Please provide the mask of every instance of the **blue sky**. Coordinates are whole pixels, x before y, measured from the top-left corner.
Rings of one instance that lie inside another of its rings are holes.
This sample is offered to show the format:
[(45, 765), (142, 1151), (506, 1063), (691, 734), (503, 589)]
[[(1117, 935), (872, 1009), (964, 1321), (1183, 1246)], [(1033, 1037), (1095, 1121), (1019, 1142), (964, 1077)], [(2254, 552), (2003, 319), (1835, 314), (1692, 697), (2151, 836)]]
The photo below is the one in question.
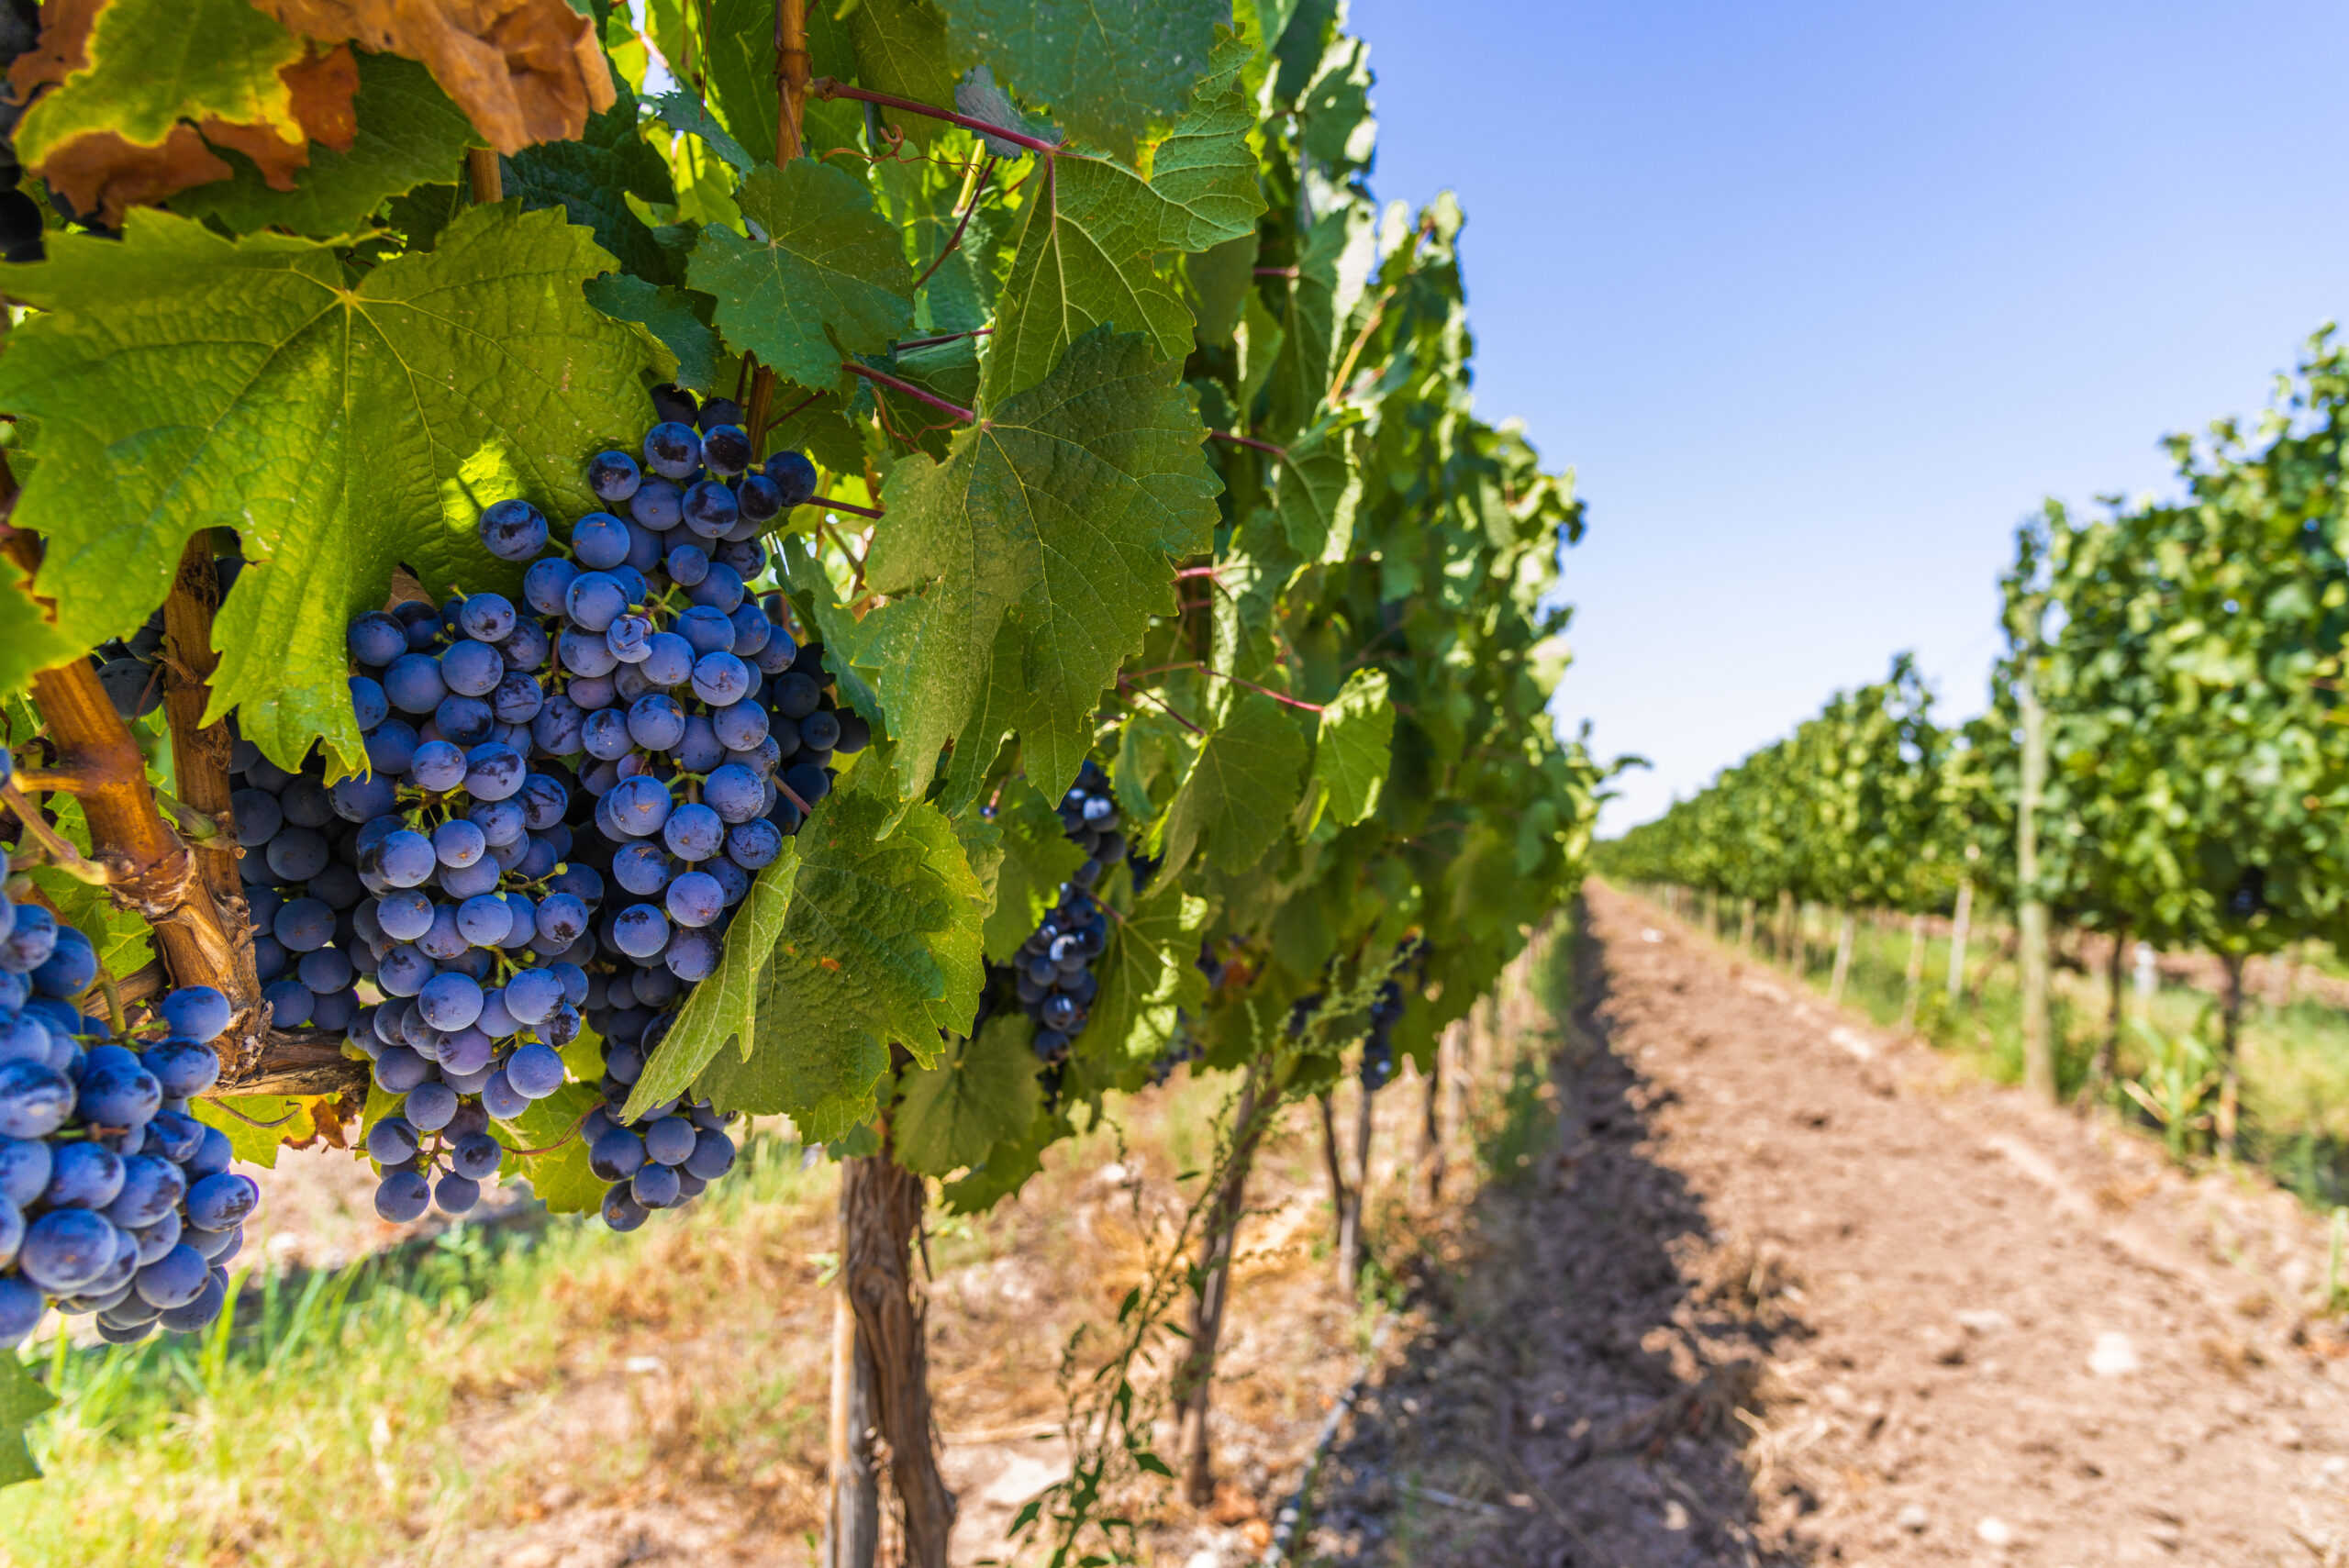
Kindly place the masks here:
[(2349, 220), (2326, 151), (2349, 9), (2309, 4), (1635, 5), (1354, 0), (1349, 27), (1371, 43), (1381, 147), (1373, 185), (1384, 199), (1460, 192), (1481, 415), (1521, 417), (1551, 465), (1576, 468), (1591, 531), (1565, 561), (1576, 661), (1559, 694), (1567, 728), (1588, 717), (1599, 753), (1641, 752), (1656, 765), (1625, 776), (1602, 824), (1611, 833), (1647, 817), (1912, 647), (1952, 717), (1977, 711), (1996, 639), (1996, 582), (2017, 523), (2050, 494), (2074, 503), (2169, 488), (2160, 436), (2259, 407), (2310, 329), (2349, 308)]

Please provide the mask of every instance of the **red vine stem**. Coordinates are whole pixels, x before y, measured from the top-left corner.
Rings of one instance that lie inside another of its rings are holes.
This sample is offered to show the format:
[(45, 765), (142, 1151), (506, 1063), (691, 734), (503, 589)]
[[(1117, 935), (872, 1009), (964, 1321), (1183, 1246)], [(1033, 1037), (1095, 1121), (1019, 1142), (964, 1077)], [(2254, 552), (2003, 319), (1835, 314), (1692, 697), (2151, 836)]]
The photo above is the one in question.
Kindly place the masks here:
[(1130, 673), (1120, 679), (1138, 679), (1144, 676), (1181, 670), (1196, 670), (1208, 676), (1241, 684), (1286, 705), (1319, 715), (1325, 711), (1325, 705), (1316, 705), (1295, 698), (1241, 677), (1215, 670), (1202, 662), (1194, 661), (1165, 664)]
[(1147, 697), (1169, 717), (1195, 735), (1205, 738), (1206, 730), (1175, 710), (1155, 693), (1141, 688), (1131, 687), (1129, 679), (1121, 674), (1119, 678), (1119, 690), (1130, 700), (1137, 695)]
[(1300, 269), (1297, 267), (1270, 267), (1259, 266), (1252, 269), (1253, 275), (1261, 277), (1271, 277), (1295, 279), (1300, 276)]
[(843, 368), (854, 374), (912, 397), (956, 417), (965, 423), (976, 424), (980, 421), (974, 412), (952, 404), (908, 382), (853, 361), (843, 361)]
[[(947, 244), (924, 271), (913, 286), (918, 293), (960, 244), (969, 223), (979, 203), (993, 168), (994, 158), (990, 155), (983, 161), (970, 198)], [(946, 341), (952, 339), (940, 339), (935, 341)]]
[(1238, 433), (1211, 428), (1207, 432), (1210, 438), (1231, 444), (1264, 452), (1285, 461), (1289, 457), (1286, 448)]
[(846, 98), (874, 104), (934, 118), (1018, 145), (1051, 158), (1063, 150), (1059, 146), (1007, 128), (908, 98), (849, 85), (829, 76), (816, 79), (811, 84), (813, 92), (822, 99)]

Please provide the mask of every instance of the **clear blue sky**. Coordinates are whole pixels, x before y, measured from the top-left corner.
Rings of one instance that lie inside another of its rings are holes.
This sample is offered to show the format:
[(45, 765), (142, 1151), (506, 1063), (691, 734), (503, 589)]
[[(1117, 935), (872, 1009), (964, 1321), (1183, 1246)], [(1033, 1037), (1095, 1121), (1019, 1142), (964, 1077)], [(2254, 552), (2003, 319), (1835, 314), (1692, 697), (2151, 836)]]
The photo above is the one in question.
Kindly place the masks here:
[(2232, 4), (1598, 5), (1542, 0), (1354, 0), (1349, 26), (1371, 43), (1380, 131), (1376, 194), (1419, 203), (1446, 186), (1461, 193), (1479, 414), (1521, 417), (1551, 465), (1576, 468), (1591, 531), (1565, 561), (1576, 657), (1557, 705), (1568, 729), (1587, 717), (1600, 754), (1642, 753), (1655, 768), (1624, 777), (1603, 829), (1642, 821), (1912, 647), (1953, 717), (1978, 711), (1996, 640), (1997, 584), (2016, 525), (2043, 498), (2168, 490), (2161, 435), (2261, 407), (2309, 330), (2349, 309), (2349, 220), (2332, 143), (2349, 6), (2245, 0)]

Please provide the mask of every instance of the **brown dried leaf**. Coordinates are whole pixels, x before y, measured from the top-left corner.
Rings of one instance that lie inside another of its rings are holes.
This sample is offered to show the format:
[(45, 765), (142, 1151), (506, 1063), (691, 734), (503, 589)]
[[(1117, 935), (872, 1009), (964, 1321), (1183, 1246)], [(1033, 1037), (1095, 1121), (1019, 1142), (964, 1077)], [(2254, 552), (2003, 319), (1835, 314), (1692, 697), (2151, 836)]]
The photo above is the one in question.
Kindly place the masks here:
[[(290, 190), (308, 158), (309, 139), (347, 151), (355, 134), (356, 63), (346, 46), (327, 48), (277, 32), (275, 49), (252, 29), (273, 30), (258, 18), (244, 29), (214, 29), (213, 43), (228, 58), (248, 60), (264, 83), (273, 73), (284, 95), (224, 87), (217, 71), (202, 88), (176, 97), (172, 78), (151, 80), (146, 97), (131, 92), (155, 26), (170, 22), (150, 6), (122, 14), (106, 46), (123, 59), (93, 60), (92, 37), (113, 0), (60, 0), (49, 6), (38, 42), (8, 68), (11, 94), (28, 109), (19, 123), (18, 148), (30, 166), (80, 210), (118, 224), (128, 206), (162, 200), (188, 187), (231, 177), (233, 171), (205, 144), (235, 149), (253, 161), (273, 187)], [(215, 112), (233, 101), (260, 108), (255, 117)], [(272, 61), (299, 50), (299, 56), (272, 69)]]
[(66, 143), (35, 170), (51, 188), (62, 194), (77, 213), (101, 215), (108, 223), (118, 224), (128, 207), (162, 201), (182, 190), (231, 177), (235, 171), (211, 150), (193, 126), (174, 126), (161, 147), (140, 147), (112, 134), (83, 135)]
[(497, 150), (510, 154), (535, 143), (578, 139), (590, 114), (611, 106), (617, 96), (591, 21), (562, 0), (252, 0), (258, 7), (298, 33), (323, 40), (349, 40), (373, 50), (388, 50), (424, 61), (440, 85)]

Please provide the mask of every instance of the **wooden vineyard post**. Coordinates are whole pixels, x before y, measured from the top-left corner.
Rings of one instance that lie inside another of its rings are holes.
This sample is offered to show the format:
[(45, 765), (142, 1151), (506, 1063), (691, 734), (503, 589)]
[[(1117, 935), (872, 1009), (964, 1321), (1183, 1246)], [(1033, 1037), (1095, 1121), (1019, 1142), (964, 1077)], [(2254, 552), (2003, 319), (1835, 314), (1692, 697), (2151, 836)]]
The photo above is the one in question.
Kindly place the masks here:
[(1315, 1096), (1321, 1134), (1321, 1146), (1326, 1173), (1330, 1182), (1332, 1208), (1334, 1245), (1340, 1252), (1343, 1251), (1348, 1189), (1338, 1145), (1332, 1091), (1325, 1090)]
[(1740, 960), (1751, 960), (1755, 921), (1755, 901), (1750, 897), (1741, 898), (1740, 922), (1738, 942)]
[(1910, 941), (1904, 979), (1903, 1005), (1898, 1026), (1898, 1032), (1905, 1036), (1915, 1029), (1925, 962), (1927, 917), (1921, 910), (1912, 914), (1910, 919)]
[(2247, 957), (2240, 951), (2224, 953), (2225, 985), (2221, 997), (2221, 1078), (2215, 1131), (2221, 1153), (2231, 1159), (2236, 1152), (2240, 1099), (2239, 1045), (2243, 997), (2243, 974)]
[(1355, 1292), (1362, 1264), (1362, 1229), (1370, 1171), (1370, 1157), (1374, 1132), (1375, 1095), (1366, 1083), (1362, 1084), (1355, 1129), (1353, 1184), (1343, 1201), (1339, 1229), (1338, 1274), (1341, 1288), (1350, 1298)]
[[(821, 1561), (823, 1568), (874, 1568), (879, 1541), (879, 1487), (874, 1444), (877, 1431), (873, 1406), (874, 1373), (870, 1348), (860, 1332), (845, 1266), (835, 1284), (829, 1419), (829, 1494)], [(844, 1168), (841, 1194), (841, 1222), (843, 1238), (848, 1230), (852, 1184)]]
[(1453, 1031), (1448, 1026), (1431, 1043), (1428, 1071), (1422, 1075), (1422, 1112), (1420, 1165), (1423, 1204), (1431, 1208), (1440, 1202), (1443, 1184), (1445, 1158), (1442, 1108), (1445, 1045)]
[(2026, 1089), (2035, 1096), (2052, 1104), (2057, 1096), (2048, 1009), (2048, 907), (2038, 888), (2037, 819), (2047, 764), (2044, 711), (2030, 682), (2018, 684), (2024, 735), (2017, 832), (2020, 961), (2022, 995), (2022, 1035)]
[(1947, 999), (1953, 1008), (1961, 1001), (1965, 987), (1965, 964), (1974, 893), (1973, 880), (1970, 875), (1961, 880), (1954, 915), (1952, 943), (1946, 985)]
[(1236, 1105), (1234, 1145), (1205, 1224), (1190, 1327), (1190, 1353), (1177, 1370), (1169, 1394), (1179, 1414), (1178, 1449), (1183, 1457), (1186, 1496), (1194, 1506), (1205, 1507), (1214, 1499), (1212, 1449), (1209, 1424), (1214, 1363), (1230, 1289), (1230, 1273), (1238, 1224), (1244, 1211), (1245, 1184), (1263, 1129), (1256, 1113), (1261, 1087), (1262, 1064), (1251, 1064)]
[(2129, 936), (2125, 928), (2114, 931), (2107, 965), (2108, 1004), (2108, 1026), (2089, 1069), (2087, 1098), (2098, 1094), (2110, 1082), (2125, 1011), (2122, 977)]
[[(892, 1138), (885, 1121), (881, 1152), (843, 1161), (841, 1211), (841, 1284), (855, 1319), (857, 1343), (851, 1359), (852, 1388), (834, 1395), (853, 1444), (858, 1384), (869, 1360), (869, 1405), (890, 1451), (890, 1471), (903, 1515), (904, 1560), (908, 1568), (946, 1568), (955, 1504), (939, 1472), (927, 1374), (925, 1299), (912, 1278), (911, 1254), (927, 1197), (922, 1178), (894, 1161)], [(837, 1520), (834, 1539), (848, 1546), (858, 1520)], [(834, 1475), (834, 1507), (841, 1503), (843, 1476)], [(834, 1375), (843, 1371), (836, 1340)]]

